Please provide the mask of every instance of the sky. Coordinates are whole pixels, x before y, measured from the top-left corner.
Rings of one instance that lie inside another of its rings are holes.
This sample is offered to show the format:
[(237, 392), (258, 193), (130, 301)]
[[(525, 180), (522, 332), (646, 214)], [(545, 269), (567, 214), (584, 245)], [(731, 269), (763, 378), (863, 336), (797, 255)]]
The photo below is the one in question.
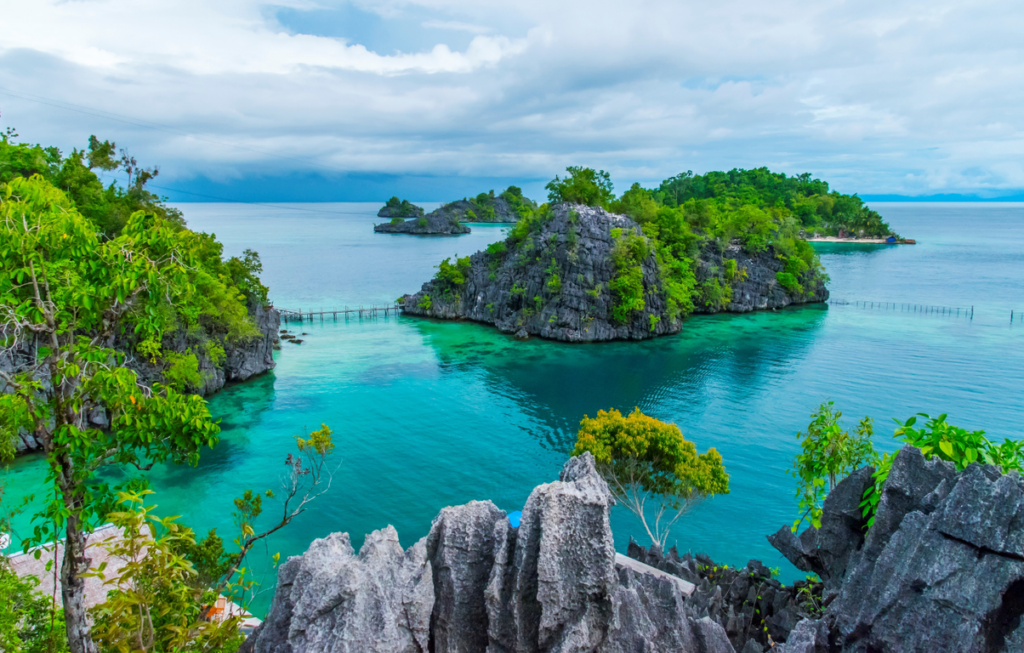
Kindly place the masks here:
[(515, 183), (540, 200), (545, 182), (572, 164), (609, 170), (620, 193), (636, 180), (649, 187), (679, 172), (761, 167), (789, 174), (810, 172), (841, 191), (869, 197), (946, 195), (991, 198), (1024, 194), (1024, 8), (1020, 0), (704, 0), (518, 0), (514, 2), (473, 0), (281, 0), (273, 4), (254, 0), (0, 0), (5, 26), (0, 40), (0, 128), (15, 127), (23, 141), (82, 148), (91, 133), (125, 147), (144, 165), (159, 165), (157, 191), (176, 200), (231, 199), (250, 201), (378, 201), (395, 194), (422, 201), (444, 201)]

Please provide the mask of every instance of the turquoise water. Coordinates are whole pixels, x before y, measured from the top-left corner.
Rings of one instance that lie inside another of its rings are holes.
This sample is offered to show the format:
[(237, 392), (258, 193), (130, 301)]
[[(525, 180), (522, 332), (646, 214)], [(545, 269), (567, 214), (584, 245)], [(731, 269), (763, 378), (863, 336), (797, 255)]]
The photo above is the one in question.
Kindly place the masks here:
[[(160, 469), (153, 477), (161, 514), (179, 514), (199, 532), (213, 527), (230, 534), (231, 499), (247, 489), (277, 488), (295, 435), (327, 423), (334, 429), (341, 465), (328, 492), (252, 560), (270, 589), (269, 553), (300, 554), (312, 539), (336, 530), (350, 531), (357, 546), (367, 532), (393, 523), (407, 547), (425, 534), (440, 507), (488, 498), (506, 510), (519, 510), (534, 485), (556, 479), (581, 417), (603, 408), (640, 409), (678, 425), (700, 448), (717, 447), (731, 476), (731, 493), (698, 505), (674, 530), (672, 540), (682, 550), (703, 551), (730, 565), (758, 558), (792, 578), (798, 575), (764, 539), (796, 514), (792, 480), (784, 473), (797, 449), (796, 435), (818, 403), (831, 398), (846, 413), (850, 427), (864, 414), (876, 418), (879, 447), (892, 450), (890, 418), (947, 411), (953, 424), (985, 429), (993, 438), (1024, 437), (1024, 322), (1010, 323), (1010, 310), (1024, 310), (1024, 204), (897, 204), (877, 206), (898, 231), (919, 241), (917, 246), (819, 245), (834, 298), (975, 307), (973, 318), (832, 305), (764, 313), (691, 318), (680, 335), (646, 342), (576, 346), (535, 340), (519, 343), (487, 326), (399, 317), (318, 322), (288, 327), (306, 333), (302, 346), (283, 344), (274, 373), (227, 389), (210, 400), (211, 411), (222, 420), (222, 442), (195, 468)], [(474, 233), (454, 238), (421, 238), (371, 233), (376, 205), (298, 205), (276, 209), (243, 205), (182, 205), (191, 227), (217, 233), (230, 255), (250, 246), (261, 253), (273, 300), (280, 308), (311, 308), (380, 304), (419, 287), (442, 257), (468, 254), (501, 237), (501, 226), (473, 225)], [(12, 467), (15, 492), (35, 486), (42, 472), (38, 459), (25, 458)], [(612, 511), (617, 546), (623, 551), (631, 535), (643, 541), (642, 531), (627, 510)], [(269, 591), (257, 599), (258, 610), (269, 604)]]

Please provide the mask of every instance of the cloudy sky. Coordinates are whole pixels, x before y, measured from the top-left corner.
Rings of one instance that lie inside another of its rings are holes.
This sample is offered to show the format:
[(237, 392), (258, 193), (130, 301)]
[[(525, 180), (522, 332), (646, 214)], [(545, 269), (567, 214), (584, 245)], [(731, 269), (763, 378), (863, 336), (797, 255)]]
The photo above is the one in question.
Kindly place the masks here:
[(0, 0), (5, 29), (0, 37), (0, 127), (16, 127), (23, 140), (72, 148), (94, 133), (131, 149), (142, 162), (161, 165), (158, 183), (177, 199), (200, 199), (202, 195), (252, 200), (375, 200), (395, 193), (435, 202), (515, 182), (540, 198), (543, 183), (569, 164), (609, 169), (620, 191), (636, 180), (650, 185), (679, 172), (765, 166), (788, 173), (810, 171), (846, 193), (920, 195), (951, 193), (1005, 196), (1024, 190), (1024, 10), (1019, 0), (637, 0), (617, 2), (598, 0), (352, 0), (282, 0), (272, 4), (253, 0)]

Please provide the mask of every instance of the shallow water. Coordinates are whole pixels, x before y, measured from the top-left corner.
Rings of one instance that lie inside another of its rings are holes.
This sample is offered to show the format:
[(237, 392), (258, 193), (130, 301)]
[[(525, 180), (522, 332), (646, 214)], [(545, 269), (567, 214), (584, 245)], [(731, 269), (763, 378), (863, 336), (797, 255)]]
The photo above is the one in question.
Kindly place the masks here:
[[(1023, 437), (1024, 322), (1010, 323), (1010, 310), (1024, 311), (1024, 204), (894, 204), (876, 206), (902, 235), (918, 239), (918, 246), (816, 245), (830, 276), (833, 299), (952, 306), (954, 315), (825, 304), (776, 312), (691, 318), (680, 335), (645, 342), (574, 345), (540, 341), (517, 342), (488, 326), (398, 317), (317, 322), (285, 327), (306, 334), (302, 345), (283, 344), (274, 373), (230, 388), (210, 399), (211, 412), (222, 420), (222, 443), (204, 455), (198, 468), (158, 469), (152, 479), (160, 514), (179, 514), (200, 533), (214, 526), (226, 537), (230, 532), (231, 498), (248, 489), (277, 488), (295, 435), (327, 423), (334, 429), (341, 464), (330, 491), (256, 555), (253, 566), (272, 587), (268, 553), (300, 554), (312, 539), (337, 530), (349, 531), (357, 548), (367, 532), (393, 523), (406, 547), (425, 534), (440, 507), (487, 498), (506, 510), (519, 510), (534, 485), (556, 479), (581, 417), (607, 407), (634, 408), (677, 424), (700, 448), (717, 447), (731, 476), (731, 493), (700, 504), (676, 526), (671, 540), (682, 550), (704, 551), (723, 563), (743, 564), (752, 557), (781, 568), (785, 580), (799, 576), (763, 538), (796, 517), (792, 479), (784, 473), (798, 448), (795, 436), (818, 404), (830, 398), (846, 413), (848, 427), (865, 414), (876, 419), (878, 447), (893, 451), (891, 418), (948, 411), (952, 424), (985, 429), (993, 438)], [(469, 254), (502, 237), (500, 225), (475, 225), (467, 236), (427, 238), (372, 233), (376, 205), (299, 205), (276, 208), (218, 204), (181, 206), (193, 228), (217, 232), (230, 255), (250, 246), (261, 253), (272, 298), (279, 307), (305, 309), (380, 304), (417, 289), (442, 257)], [(641, 527), (625, 509), (615, 508), (612, 521), (618, 549), (624, 550), (630, 536), (643, 540)], [(37, 484), (43, 470), (38, 459), (24, 458), (12, 466), (15, 494)], [(257, 600), (258, 610), (269, 604), (269, 591)], [(973, 319), (954, 311), (974, 306)]]

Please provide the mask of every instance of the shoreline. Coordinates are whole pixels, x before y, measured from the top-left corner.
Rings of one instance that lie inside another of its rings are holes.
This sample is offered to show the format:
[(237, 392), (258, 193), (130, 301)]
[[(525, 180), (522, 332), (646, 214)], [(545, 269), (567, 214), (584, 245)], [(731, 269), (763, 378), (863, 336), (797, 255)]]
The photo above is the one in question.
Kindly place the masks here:
[(916, 244), (915, 239), (899, 239), (894, 242), (890, 242), (885, 239), (879, 238), (862, 238), (858, 239), (852, 238), (824, 237), (813, 237), (805, 239), (809, 242), (836, 243), (865, 244), (883, 244), (887, 245)]

